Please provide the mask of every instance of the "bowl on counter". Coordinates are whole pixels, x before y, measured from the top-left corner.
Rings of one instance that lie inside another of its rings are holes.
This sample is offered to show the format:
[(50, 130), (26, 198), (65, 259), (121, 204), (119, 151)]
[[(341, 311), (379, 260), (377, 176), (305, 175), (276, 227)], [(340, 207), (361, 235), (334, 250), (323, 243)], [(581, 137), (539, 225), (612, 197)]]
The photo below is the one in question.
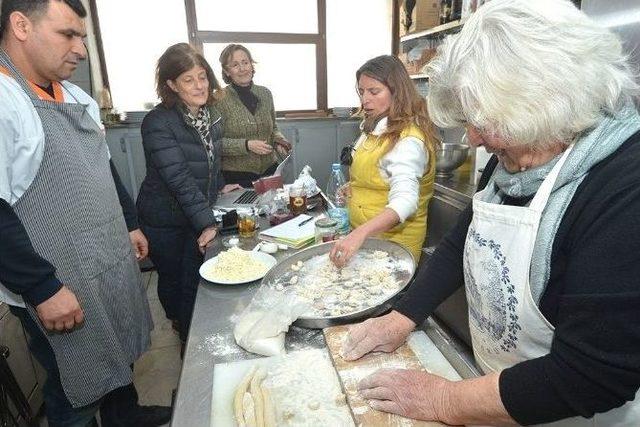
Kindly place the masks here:
[(462, 143), (443, 143), (435, 149), (436, 161), (436, 177), (443, 178), (447, 178), (452, 176), (454, 171), (466, 161), (469, 150), (469, 146)]

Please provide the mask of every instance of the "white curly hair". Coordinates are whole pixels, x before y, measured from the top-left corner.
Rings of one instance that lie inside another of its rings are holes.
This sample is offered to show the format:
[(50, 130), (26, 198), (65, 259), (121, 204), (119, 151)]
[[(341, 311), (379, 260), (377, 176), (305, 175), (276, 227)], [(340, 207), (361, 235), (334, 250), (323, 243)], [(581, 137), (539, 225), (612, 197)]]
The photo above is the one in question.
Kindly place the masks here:
[(542, 149), (556, 142), (567, 141), (598, 123), (606, 114), (614, 114), (628, 103), (637, 101), (639, 86), (618, 37), (607, 29), (598, 25), (567, 0), (493, 0), (478, 9), (466, 22), (460, 33), (447, 37), (440, 46), (436, 56), (425, 69), (429, 77), (429, 95), (427, 100), (430, 116), (436, 125), (447, 128), (469, 124), (484, 132), (500, 137), (507, 145), (527, 145), (533, 148)]

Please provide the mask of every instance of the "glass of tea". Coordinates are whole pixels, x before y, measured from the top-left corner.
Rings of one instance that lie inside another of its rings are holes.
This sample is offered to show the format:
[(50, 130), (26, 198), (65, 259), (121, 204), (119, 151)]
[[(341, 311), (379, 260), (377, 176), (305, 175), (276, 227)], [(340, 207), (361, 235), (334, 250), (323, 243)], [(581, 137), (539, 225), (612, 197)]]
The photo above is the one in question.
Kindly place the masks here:
[(245, 213), (238, 213), (238, 217), (237, 222), (239, 234), (242, 237), (246, 238), (253, 237), (255, 233), (257, 226), (257, 216), (250, 212)]
[(290, 210), (294, 215), (298, 215), (307, 212), (307, 199), (305, 186), (302, 184), (292, 184), (289, 188), (289, 206)]

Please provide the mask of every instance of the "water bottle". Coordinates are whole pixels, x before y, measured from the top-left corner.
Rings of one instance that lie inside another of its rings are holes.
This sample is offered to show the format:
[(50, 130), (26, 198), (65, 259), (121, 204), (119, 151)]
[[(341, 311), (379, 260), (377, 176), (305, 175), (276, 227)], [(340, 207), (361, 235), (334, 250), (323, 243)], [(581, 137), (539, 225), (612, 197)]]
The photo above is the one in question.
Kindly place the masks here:
[(326, 195), (333, 204), (335, 206), (329, 208), (327, 212), (330, 218), (334, 219), (337, 223), (337, 234), (348, 234), (350, 230), (349, 218), (346, 197), (339, 190), (346, 184), (346, 180), (343, 174), (339, 163), (332, 163), (332, 171), (327, 186)]

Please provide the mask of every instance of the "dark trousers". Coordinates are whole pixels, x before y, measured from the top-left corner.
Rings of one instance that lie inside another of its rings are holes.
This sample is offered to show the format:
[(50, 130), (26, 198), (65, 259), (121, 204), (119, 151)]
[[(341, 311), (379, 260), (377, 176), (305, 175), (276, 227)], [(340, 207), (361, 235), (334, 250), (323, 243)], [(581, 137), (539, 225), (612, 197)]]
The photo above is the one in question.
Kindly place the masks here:
[(132, 415), (138, 406), (138, 395), (133, 383), (111, 391), (98, 401), (86, 406), (74, 409), (66, 396), (61, 383), (59, 371), (54, 353), (48, 341), (26, 309), (11, 306), (11, 312), (19, 318), (28, 336), (28, 345), (31, 352), (46, 371), (47, 375), (43, 388), (44, 405), (49, 427), (78, 427), (97, 426), (95, 416), (99, 409), (102, 427), (116, 427), (131, 426)]
[(258, 174), (250, 172), (230, 171), (223, 171), (223, 175), (226, 184), (238, 184), (245, 188), (252, 188), (252, 183), (262, 177), (273, 175), (277, 167), (277, 164), (274, 164), (267, 169), (264, 173)]
[(154, 227), (142, 224), (141, 228), (149, 242), (150, 257), (157, 270), (158, 276), (158, 297), (167, 317), (172, 320), (178, 320), (180, 324), (180, 338), (184, 343), (187, 338), (199, 281), (199, 268), (203, 261), (203, 255), (199, 252), (196, 235), (190, 228), (170, 227)]

